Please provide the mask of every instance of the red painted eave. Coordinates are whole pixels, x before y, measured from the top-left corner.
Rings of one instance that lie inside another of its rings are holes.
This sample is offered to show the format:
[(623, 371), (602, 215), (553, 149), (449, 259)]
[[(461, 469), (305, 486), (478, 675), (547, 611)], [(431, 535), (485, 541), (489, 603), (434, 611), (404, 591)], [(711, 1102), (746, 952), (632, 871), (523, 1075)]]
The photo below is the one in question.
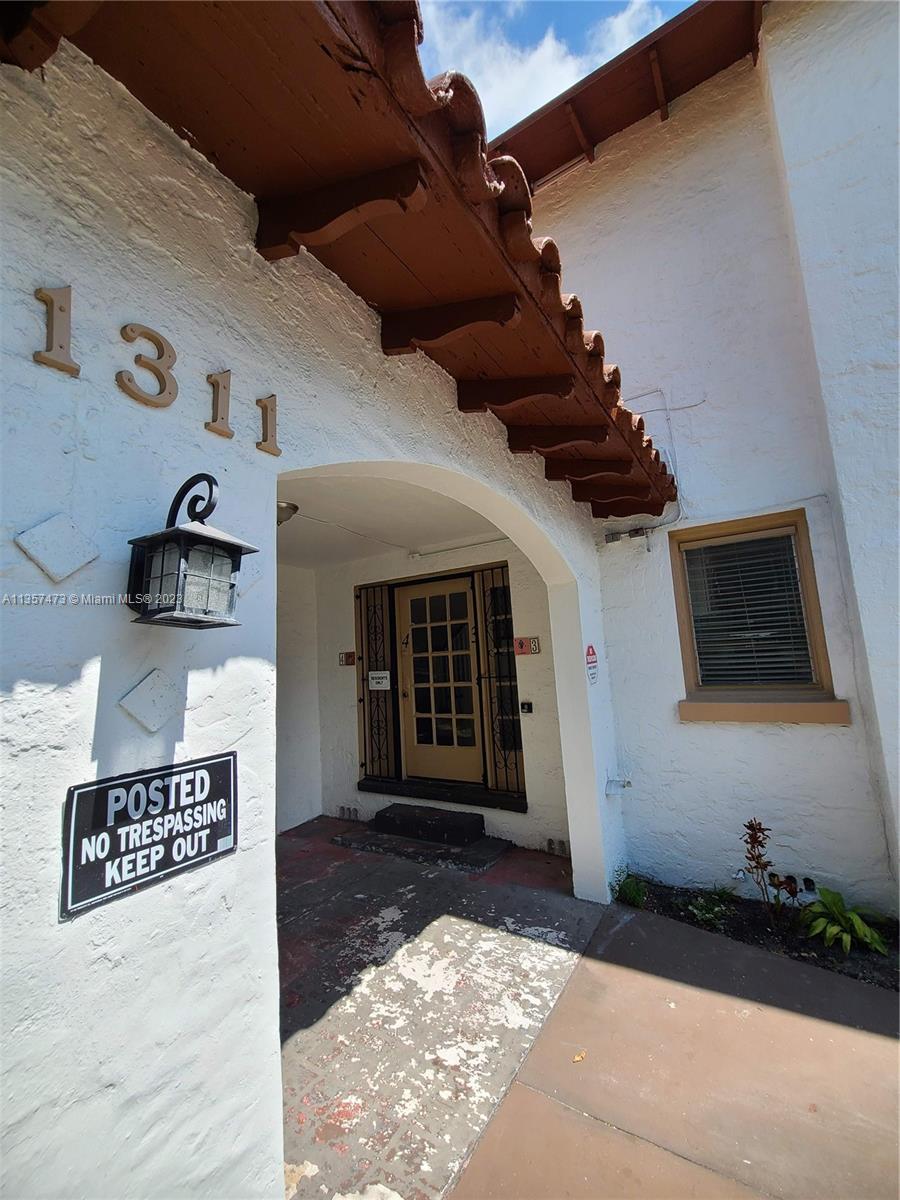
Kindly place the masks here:
[(491, 155), (510, 154), (519, 161), (532, 187), (558, 174), (566, 166), (586, 156), (585, 142), (592, 150), (604, 141), (657, 111), (665, 119), (671, 102), (747, 55), (756, 57), (762, 5), (759, 0), (700, 0), (493, 140), (490, 146)]
[(256, 248), (269, 261), (307, 249), (382, 316), (382, 350), (390, 355), (423, 351), (456, 380), (462, 412), (492, 412), (506, 428), (510, 452), (543, 456), (548, 481), (570, 483), (573, 497), (598, 517), (660, 515), (676, 487), (642, 423), (621, 404), (619, 370), (606, 362), (602, 336), (585, 326), (580, 300), (563, 292), (559, 252), (552, 240), (532, 238), (530, 190), (519, 164), (509, 156), (488, 157), (482, 106), (469, 80), (452, 72), (426, 83), (418, 58), (421, 16), (412, 0), (283, 3), (110, 0), (98, 6), (56, 3), (33, 9), (33, 20), (7, 41), (7, 52), (33, 64), (37, 42), (50, 54), (54, 36), (65, 35), (257, 202), (260, 218)]

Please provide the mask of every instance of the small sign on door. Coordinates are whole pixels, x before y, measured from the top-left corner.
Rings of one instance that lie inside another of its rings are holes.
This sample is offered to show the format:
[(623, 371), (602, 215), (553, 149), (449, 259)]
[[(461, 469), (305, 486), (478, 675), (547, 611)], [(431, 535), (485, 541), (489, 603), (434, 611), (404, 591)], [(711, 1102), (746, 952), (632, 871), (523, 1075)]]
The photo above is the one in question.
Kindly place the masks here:
[(368, 671), (368, 686), (371, 691), (389, 691), (391, 687), (391, 675), (390, 671)]

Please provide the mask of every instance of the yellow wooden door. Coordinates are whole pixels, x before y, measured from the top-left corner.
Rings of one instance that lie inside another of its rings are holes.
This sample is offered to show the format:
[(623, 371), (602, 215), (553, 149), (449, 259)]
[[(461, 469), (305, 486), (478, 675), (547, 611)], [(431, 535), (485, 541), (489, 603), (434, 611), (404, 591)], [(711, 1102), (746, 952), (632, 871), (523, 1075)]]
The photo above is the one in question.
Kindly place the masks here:
[(448, 580), (416, 584), (396, 589), (400, 674), (400, 712), (403, 735), (405, 776), (483, 783), (484, 774), (475, 635), (476, 612), (471, 581), (465, 577)]

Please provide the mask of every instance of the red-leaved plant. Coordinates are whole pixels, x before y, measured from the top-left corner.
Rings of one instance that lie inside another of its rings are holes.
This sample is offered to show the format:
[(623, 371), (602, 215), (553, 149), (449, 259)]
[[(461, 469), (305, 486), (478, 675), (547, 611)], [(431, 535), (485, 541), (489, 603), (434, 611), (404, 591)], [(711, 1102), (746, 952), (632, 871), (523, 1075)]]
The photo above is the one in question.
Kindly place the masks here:
[(744, 824), (744, 833), (741, 839), (745, 846), (745, 858), (747, 870), (757, 887), (771, 919), (771, 897), (769, 887), (769, 873), (772, 863), (766, 856), (768, 840), (772, 829), (764, 826), (759, 820), (752, 818)]
[[(770, 923), (774, 923), (772, 918), (780, 916), (783, 903), (782, 894), (797, 905), (798, 901), (799, 887), (796, 878), (790, 875), (783, 877), (771, 870), (772, 863), (767, 856), (767, 847), (771, 829), (754, 818), (745, 823), (742, 838), (745, 848), (745, 858), (747, 870), (760, 892)], [(770, 886), (774, 891), (774, 903)]]

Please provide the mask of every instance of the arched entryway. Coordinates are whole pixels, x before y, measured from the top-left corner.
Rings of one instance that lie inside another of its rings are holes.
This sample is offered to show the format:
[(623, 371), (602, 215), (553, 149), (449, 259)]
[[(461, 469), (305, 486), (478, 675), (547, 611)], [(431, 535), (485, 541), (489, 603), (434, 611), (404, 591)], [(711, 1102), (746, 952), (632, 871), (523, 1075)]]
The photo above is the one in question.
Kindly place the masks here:
[[(542, 665), (553, 699), (526, 716), (525, 760), (537, 780), (545, 763), (529, 763), (529, 740), (549, 764), (557, 754), (559, 803), (564, 809), (564, 830), (536, 810), (522, 841), (512, 832), (512, 840), (537, 847), (550, 842), (571, 853), (575, 895), (605, 903), (620, 841), (618, 829), (604, 828), (603, 801), (608, 763), (610, 713), (599, 730), (596, 706), (585, 672), (585, 645), (592, 635), (583, 627), (582, 596), (585, 587), (550, 536), (524, 507), (461, 470), (407, 461), (354, 461), (283, 471), (278, 480), (278, 501), (297, 506), (298, 514), (279, 532), (279, 782), (304, 798), (295, 815), (310, 816), (340, 808), (370, 815), (378, 788), (356, 791), (360, 762), (350, 762), (359, 735), (358, 698), (352, 672), (343, 670), (344, 655), (360, 652), (357, 629), (347, 624), (355, 587), (390, 583), (390, 605), (397, 603), (393, 589), (405, 579), (446, 579), (446, 589), (462, 603), (464, 585), (451, 583), (470, 574), (478, 590), (482, 568), (521, 559), (522, 593), (541, 591), (549, 640)], [(311, 717), (304, 727), (297, 719), (301, 702)], [(403, 688), (400, 677), (382, 682), (384, 687)], [(515, 634), (532, 635), (533, 629), (516, 627)], [(473, 726), (464, 719), (467, 739)]]

